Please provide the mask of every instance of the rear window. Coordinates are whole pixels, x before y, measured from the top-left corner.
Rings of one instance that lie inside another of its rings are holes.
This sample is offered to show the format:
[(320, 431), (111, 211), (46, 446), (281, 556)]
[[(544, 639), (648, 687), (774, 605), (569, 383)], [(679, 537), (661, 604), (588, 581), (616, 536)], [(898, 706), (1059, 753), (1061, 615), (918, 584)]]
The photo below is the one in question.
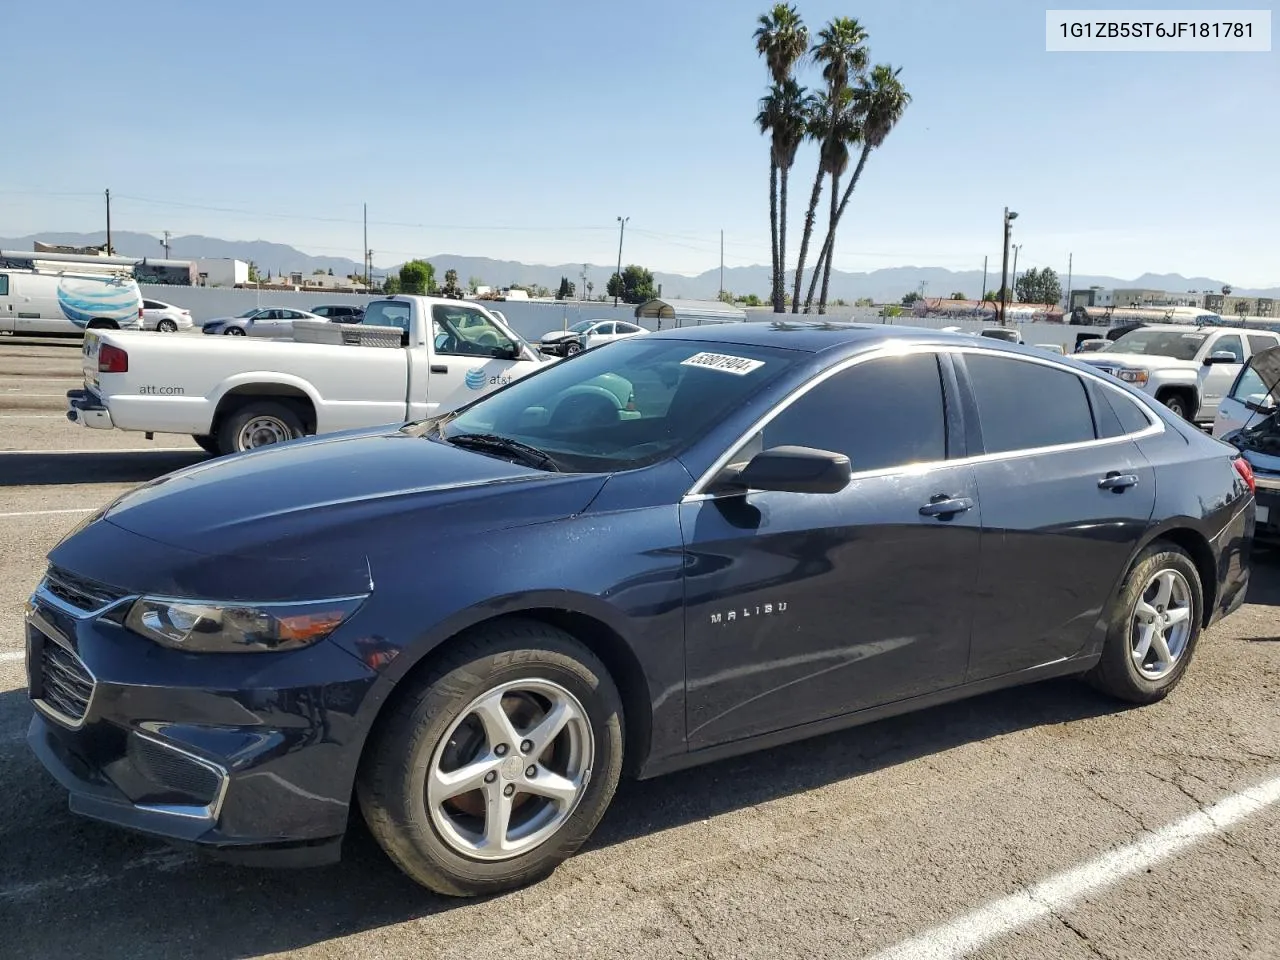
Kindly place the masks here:
[(0, 296), (9, 296), (9, 276), (5, 274), (0, 274)]
[(984, 446), (987, 453), (1002, 453), (1095, 440), (1094, 422), (1083, 383), (1076, 374), (1049, 365), (996, 355), (971, 353), (963, 356), (977, 402)]
[(410, 329), (410, 304), (392, 301), (375, 301), (367, 307), (363, 321), (368, 326), (390, 326), (400, 328), (403, 332), (408, 333)]

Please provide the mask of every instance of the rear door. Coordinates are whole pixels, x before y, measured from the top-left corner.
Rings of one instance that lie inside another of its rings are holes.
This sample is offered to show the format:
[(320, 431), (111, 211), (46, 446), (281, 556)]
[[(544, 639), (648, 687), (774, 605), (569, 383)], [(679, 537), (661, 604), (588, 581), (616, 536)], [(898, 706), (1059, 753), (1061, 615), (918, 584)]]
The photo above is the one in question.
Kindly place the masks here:
[[(955, 355), (965, 389), (970, 449), (981, 452), (973, 464), (982, 510), (982, 548), (968, 679), (973, 681), (1012, 673), (1072, 657), (1084, 648), (1103, 605), (1149, 523), (1154, 508), (1155, 473), (1132, 438), (1157, 424), (1120, 391), (1053, 363), (1017, 355), (967, 349)], [(1118, 414), (1108, 399), (1113, 393), (1121, 406)]]

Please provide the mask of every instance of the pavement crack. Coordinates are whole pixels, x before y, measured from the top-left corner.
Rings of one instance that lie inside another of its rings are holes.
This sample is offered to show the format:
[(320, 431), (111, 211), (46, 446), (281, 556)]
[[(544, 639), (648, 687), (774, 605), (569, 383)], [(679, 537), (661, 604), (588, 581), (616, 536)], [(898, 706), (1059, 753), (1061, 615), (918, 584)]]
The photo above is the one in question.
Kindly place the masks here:
[[(1087, 778), (1080, 781), (1086, 790), (1105, 803), (1121, 812), (1138, 826), (1142, 830), (1146, 830), (1147, 826), (1139, 816), (1122, 803), (1109, 796), (1098, 789)], [(1092, 774), (1094, 770), (1087, 773)]]
[(1077, 926), (1065, 915), (1056, 910), (1051, 910), (1051, 915), (1067, 929), (1077, 936), (1081, 942), (1092, 954), (1105, 960), (1115, 960), (1110, 955), (1106, 953), (1081, 929)]
[[(1175, 777), (1166, 777), (1154, 771), (1147, 771), (1149, 776), (1178, 790), (1193, 803), (1198, 810), (1203, 808), (1202, 801), (1196, 796), (1182, 783)], [(1185, 772), (1179, 771), (1185, 775)]]

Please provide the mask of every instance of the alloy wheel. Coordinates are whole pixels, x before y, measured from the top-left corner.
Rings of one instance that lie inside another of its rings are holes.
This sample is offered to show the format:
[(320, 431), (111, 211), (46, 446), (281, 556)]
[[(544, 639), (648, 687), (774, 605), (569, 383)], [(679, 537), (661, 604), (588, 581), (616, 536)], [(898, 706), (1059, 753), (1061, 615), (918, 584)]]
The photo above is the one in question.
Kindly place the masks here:
[(491, 861), (507, 860), (529, 852), (553, 836), (572, 815), (587, 789), (594, 753), (594, 739), (587, 713), (574, 695), (556, 682), (533, 678), (509, 682), (480, 695), (461, 711), (432, 754), (423, 796), (431, 821), (444, 842), (459, 854), (472, 859)]
[(1140, 675), (1148, 681), (1160, 681), (1175, 668), (1186, 649), (1192, 632), (1192, 593), (1186, 578), (1179, 571), (1167, 568), (1158, 571), (1149, 579), (1134, 609), (1130, 641), (1132, 659)]

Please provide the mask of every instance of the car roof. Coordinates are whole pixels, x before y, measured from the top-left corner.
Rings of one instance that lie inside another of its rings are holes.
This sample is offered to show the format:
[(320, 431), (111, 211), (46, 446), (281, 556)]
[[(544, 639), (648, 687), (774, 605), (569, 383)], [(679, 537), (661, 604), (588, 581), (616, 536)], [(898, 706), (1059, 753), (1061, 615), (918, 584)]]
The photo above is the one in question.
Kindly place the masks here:
[(651, 337), (730, 344), (771, 346), (798, 351), (816, 353), (837, 349), (868, 348), (888, 342), (912, 342), (989, 347), (1006, 350), (1014, 345), (990, 338), (979, 339), (971, 335), (917, 327), (799, 319), (789, 320), (733, 322), (667, 329), (651, 333)]

